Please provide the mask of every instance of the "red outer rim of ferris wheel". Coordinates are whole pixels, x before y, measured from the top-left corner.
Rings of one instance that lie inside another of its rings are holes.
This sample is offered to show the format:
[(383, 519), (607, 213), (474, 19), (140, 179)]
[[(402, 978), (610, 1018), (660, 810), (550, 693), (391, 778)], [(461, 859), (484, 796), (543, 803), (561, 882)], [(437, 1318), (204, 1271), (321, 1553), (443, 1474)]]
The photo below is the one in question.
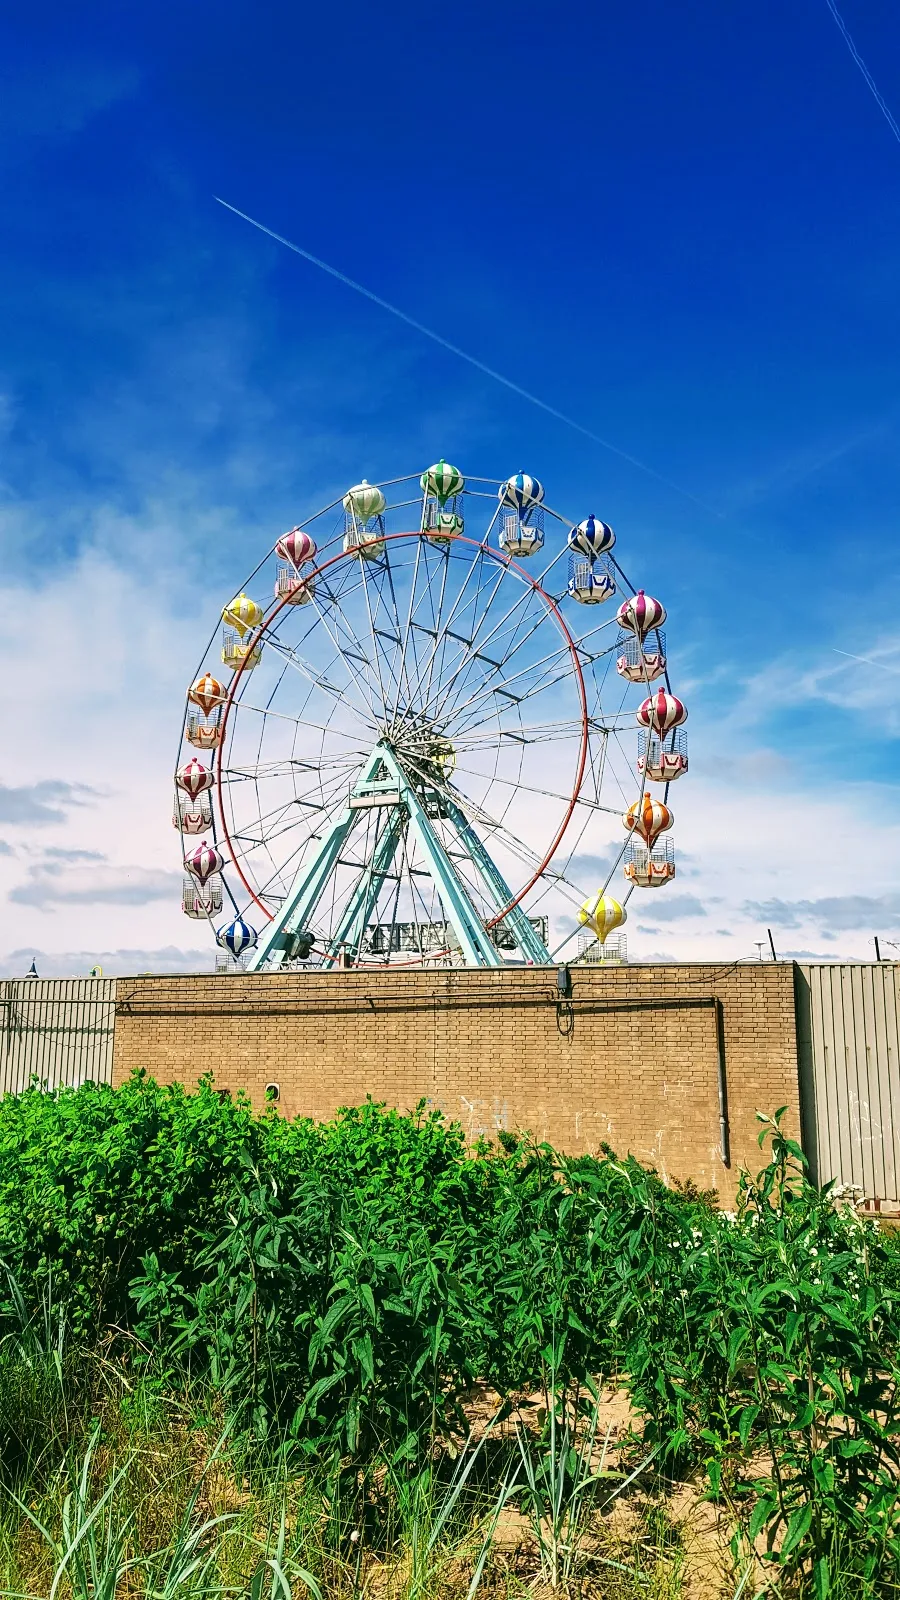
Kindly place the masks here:
[[(571, 655), (581, 708), (581, 740), (575, 782), (563, 819), (543, 860), (522, 888), (499, 912), (484, 924), (486, 931), (496, 926), (518, 905), (544, 873), (555, 855), (570, 823), (582, 787), (589, 745), (589, 721), (586, 691), (578, 648), (556, 602), (519, 564), (495, 551), (484, 542), (464, 535), (455, 535), (448, 543), (465, 543), (483, 552), (499, 565), (515, 572), (543, 601), (558, 625)], [(223, 703), (219, 749), (223, 750), (229, 713), (248, 658), (257, 642), (261, 641), (274, 620), (290, 601), (286, 595), (274, 604), (250, 638), (246, 654), (234, 672), (226, 699)], [(227, 844), (234, 869), (248, 895), (268, 920), (274, 920), (273, 913), (263, 904), (241, 869), (225, 819), (222, 790), (222, 758), (216, 763), (216, 796), (223, 841)], [(305, 581), (319, 577), (338, 562), (363, 558), (343, 549), (306, 574)], [(382, 543), (425, 537), (419, 532), (406, 531), (382, 535)]]

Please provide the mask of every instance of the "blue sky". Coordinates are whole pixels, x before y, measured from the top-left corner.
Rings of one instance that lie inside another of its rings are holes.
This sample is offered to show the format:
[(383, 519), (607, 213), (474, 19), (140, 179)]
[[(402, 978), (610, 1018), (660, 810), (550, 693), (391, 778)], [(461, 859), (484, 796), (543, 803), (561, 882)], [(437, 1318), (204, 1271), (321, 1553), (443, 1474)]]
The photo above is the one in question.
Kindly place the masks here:
[[(3, 336), (0, 342), (0, 524), (8, 608), (0, 867), (7, 900), (0, 957), (15, 972), (26, 949), (63, 971), (100, 952), (119, 965), (187, 961), (198, 930), (180, 917), (168, 791), (184, 684), (220, 606), (275, 534), (356, 479), (416, 470), (442, 454), (472, 473), (537, 472), (552, 504), (612, 521), (629, 574), (668, 603), (672, 681), (690, 702), (693, 772), (678, 794), (687, 905), (630, 919), (634, 954), (745, 955), (771, 919), (782, 947), (865, 956), (872, 931), (900, 941), (895, 771), (900, 727), (898, 302), (900, 151), (822, 0), (767, 10), (745, 2), (515, 9), (496, 0), (455, 7), (339, 7), (36, 5), (5, 24), (0, 87)], [(216, 206), (214, 193), (262, 219), (684, 488), (682, 495), (516, 397)], [(900, 13), (884, 0), (843, 0), (843, 17), (889, 105), (900, 113)]]

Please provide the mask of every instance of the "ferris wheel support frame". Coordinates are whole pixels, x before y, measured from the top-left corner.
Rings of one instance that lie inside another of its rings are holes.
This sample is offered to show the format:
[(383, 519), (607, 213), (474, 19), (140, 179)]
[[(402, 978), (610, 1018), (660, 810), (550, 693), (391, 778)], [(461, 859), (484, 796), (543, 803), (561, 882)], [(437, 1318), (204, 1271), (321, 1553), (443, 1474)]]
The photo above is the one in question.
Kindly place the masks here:
[[(526, 958), (536, 965), (550, 965), (550, 953), (518, 901), (510, 904), (512, 897), (508, 885), (488, 853), (476, 831), (455, 800), (447, 796), (444, 801), (448, 814), (463, 845), (476, 867), (505, 924), (509, 929)], [(503, 907), (508, 908), (503, 916)]]
[(386, 828), (375, 849), (370, 870), (361, 877), (325, 953), (322, 966), (332, 966), (344, 948), (360, 950), (371, 908), (377, 904), (378, 896), (391, 869), (398, 849), (404, 837), (404, 813), (398, 804), (391, 807)]
[[(468, 965), (497, 968), (507, 964), (478, 915), (446, 849), (432, 827), (426, 809), (387, 741), (377, 742), (349, 796), (348, 803), (322, 839), (312, 862), (298, 872), (290, 893), (270, 923), (251, 958), (247, 971), (259, 971), (269, 960), (282, 964), (290, 935), (301, 932), (312, 915), (364, 805), (353, 805), (354, 801), (384, 806), (393, 813), (369, 870), (359, 882), (330, 943), (322, 965), (334, 964), (343, 945), (360, 950), (368, 914), (388, 874), (403, 835), (405, 818), (417, 842)], [(522, 954), (537, 965), (549, 964), (550, 957), (545, 945), (518, 903), (509, 905), (514, 895), (458, 804), (438, 786), (432, 792), (481, 878)], [(389, 774), (385, 780), (374, 777), (382, 768)]]

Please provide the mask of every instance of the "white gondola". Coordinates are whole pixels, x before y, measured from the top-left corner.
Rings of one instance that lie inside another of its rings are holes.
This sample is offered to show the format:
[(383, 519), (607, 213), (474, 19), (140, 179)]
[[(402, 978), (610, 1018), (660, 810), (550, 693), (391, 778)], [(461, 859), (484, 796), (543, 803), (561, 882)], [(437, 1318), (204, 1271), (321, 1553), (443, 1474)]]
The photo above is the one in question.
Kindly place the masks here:
[(586, 931), (579, 934), (576, 959), (579, 964), (592, 965), (619, 965), (627, 963), (627, 935), (623, 933), (608, 938), (602, 943), (594, 936)]
[(295, 568), (288, 563), (278, 567), (274, 596), (290, 605), (306, 605), (314, 598), (316, 590), (315, 580), (312, 576), (305, 578), (299, 576)]
[(222, 912), (223, 900), (223, 886), (221, 877), (213, 874), (202, 887), (193, 877), (186, 876), (183, 880), (182, 907), (184, 914), (195, 920), (206, 920)]
[(345, 527), (343, 545), (345, 554), (362, 557), (368, 560), (378, 559), (383, 556), (385, 548), (384, 535), (384, 521), (380, 515), (363, 524), (351, 511), (345, 514)]
[(643, 734), (640, 739), (637, 769), (640, 774), (655, 782), (671, 783), (688, 772), (688, 755), (687, 736), (684, 729), (678, 728), (667, 733), (662, 740), (657, 734)]
[(363, 479), (361, 483), (355, 486), (343, 497), (344, 515), (344, 530), (343, 547), (345, 554), (370, 560), (379, 559), (384, 553), (385, 526), (384, 521), (385, 498), (383, 492), (376, 486)]
[(629, 883), (641, 888), (659, 887), (672, 880), (675, 875), (674, 851), (671, 839), (666, 839), (664, 843), (660, 841), (651, 851), (642, 845), (633, 843), (629, 845), (625, 855), (624, 874)]
[(584, 559), (576, 558), (570, 562), (570, 572), (567, 587), (567, 591), (570, 597), (583, 604), (597, 604), (605, 602), (615, 594), (616, 586), (608, 562), (602, 559), (592, 563)]
[(502, 509), (499, 516), (499, 542), (501, 550), (507, 555), (518, 559), (527, 558), (544, 547), (544, 512), (537, 507), (529, 508), (521, 515), (515, 510)]
[(463, 499), (462, 495), (450, 496), (442, 506), (435, 496), (428, 496), (423, 504), (422, 525), (422, 533), (429, 541), (443, 546), (464, 533)]
[(621, 633), (617, 645), (617, 671), (619, 676), (632, 683), (649, 683), (664, 675), (666, 667), (665, 634), (655, 629), (642, 642), (632, 633)]
[(173, 817), (173, 826), (182, 834), (195, 835), (204, 834), (210, 829), (212, 822), (212, 815), (209, 792), (204, 792), (194, 797), (182, 793), (177, 796)]
[(224, 665), (234, 670), (243, 665), (244, 672), (253, 670), (260, 662), (262, 653), (262, 643), (246, 644), (236, 631), (225, 628), (223, 632), (221, 659)]

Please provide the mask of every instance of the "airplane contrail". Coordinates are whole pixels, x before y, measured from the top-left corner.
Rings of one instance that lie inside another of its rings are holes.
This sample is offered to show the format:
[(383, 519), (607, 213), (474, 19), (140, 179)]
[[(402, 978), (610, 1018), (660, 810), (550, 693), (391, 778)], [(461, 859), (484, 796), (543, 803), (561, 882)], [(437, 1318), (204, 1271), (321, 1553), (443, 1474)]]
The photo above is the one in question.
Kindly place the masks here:
[(847, 658), (870, 666), (880, 671), (887, 671), (897, 676), (899, 669), (882, 663), (875, 662), (869, 658), (864, 658), (854, 654), (832, 647), (834, 652)]
[(675, 482), (547, 403), (355, 280), (221, 198), (213, 196), (218, 203), (268, 236), (350, 288), (520, 397), (528, 401), (634, 467), (693, 503), (709, 515), (720, 519), (722, 514)]
[(878, 88), (869, 70), (861, 56), (836, 5), (835, 0), (825, 0), (830, 12), (844, 39), (853, 60), (859, 69), (871, 93), (895, 137), (900, 143), (900, 127)]

